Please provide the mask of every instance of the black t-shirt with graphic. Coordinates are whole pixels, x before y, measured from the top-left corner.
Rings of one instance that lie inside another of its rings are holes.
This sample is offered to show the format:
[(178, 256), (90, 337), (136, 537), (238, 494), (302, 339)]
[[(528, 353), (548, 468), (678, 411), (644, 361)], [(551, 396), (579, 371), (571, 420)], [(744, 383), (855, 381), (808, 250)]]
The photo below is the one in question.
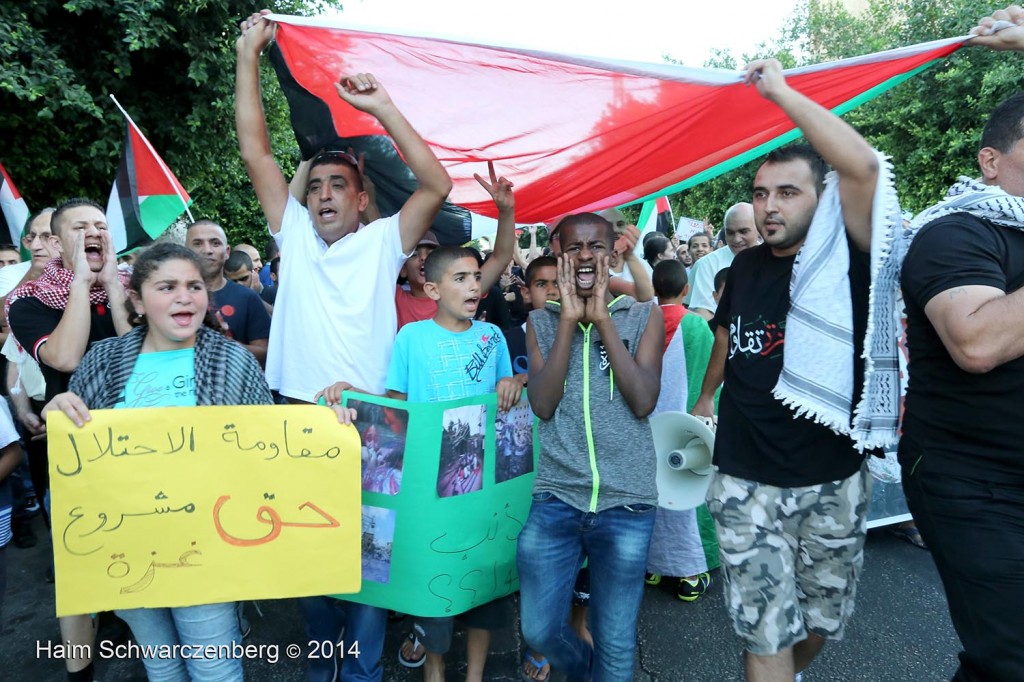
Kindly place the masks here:
[[(9, 319), (12, 332), (25, 350), (30, 353), (39, 364), (46, 386), (46, 400), (48, 401), (58, 394), (66, 391), (72, 374), (55, 369), (39, 359), (39, 349), (61, 322), (65, 311), (48, 307), (39, 299), (32, 297), (17, 299), (11, 306), (9, 313)], [(113, 319), (107, 304), (90, 304), (90, 324), (87, 350), (96, 342), (116, 335)]]
[[(772, 394), (782, 371), (786, 318), (790, 305), (789, 289), (795, 256), (775, 258), (767, 244), (741, 251), (732, 263), (713, 323), (729, 330), (729, 346), (719, 407), (719, 427), (716, 434), (714, 462), (722, 473), (778, 487), (797, 487), (815, 485), (849, 477), (859, 469), (864, 457), (855, 450), (851, 438), (837, 434), (808, 418), (798, 417)], [(870, 281), (869, 256), (850, 245), (850, 276), (854, 315), (853, 325), (856, 349), (850, 360), (854, 366), (855, 396), (859, 397), (863, 380), (863, 361), (860, 357), (866, 325), (868, 289)]]
[(1021, 388), (1024, 384), (1024, 357), (1011, 360), (983, 374), (972, 374), (960, 368), (954, 361), (923, 310), (934, 296), (961, 286), (989, 286), (1010, 294), (1024, 286), (1024, 231), (1000, 226), (964, 213), (944, 217), (925, 225), (914, 239), (902, 267), (902, 284), (907, 314), (907, 341), (909, 353), (909, 380), (899, 457), (903, 466), (912, 467), (922, 456), (930, 471), (986, 481), (1024, 485), (1024, 462), (1019, 449), (1024, 440), (1024, 406), (1021, 400)]

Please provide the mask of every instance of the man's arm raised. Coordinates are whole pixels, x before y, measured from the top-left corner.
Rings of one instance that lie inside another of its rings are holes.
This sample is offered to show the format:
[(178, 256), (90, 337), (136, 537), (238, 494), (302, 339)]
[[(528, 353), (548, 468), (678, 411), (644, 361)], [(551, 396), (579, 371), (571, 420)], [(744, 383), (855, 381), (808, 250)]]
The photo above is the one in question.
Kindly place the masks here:
[(335, 85), (339, 97), (357, 109), (374, 116), (392, 139), (419, 183), (419, 187), (404, 204), (400, 212), (400, 226), (403, 252), (408, 253), (412, 251), (430, 226), (451, 190), (452, 184), (449, 176), (428, 146), (395, 105), (387, 92), (371, 73), (360, 73), (343, 77)]
[(872, 148), (851, 126), (831, 112), (795, 90), (786, 83), (780, 63), (775, 59), (753, 61), (747, 67), (743, 82), (754, 85), (761, 95), (781, 108), (801, 130), (808, 141), (829, 165), (839, 173), (839, 188), (844, 220), (849, 237), (861, 251), (870, 251), (872, 206), (879, 170), (878, 160)]
[(276, 234), (281, 229), (281, 223), (288, 197), (288, 184), (272, 153), (260, 92), (259, 77), (259, 59), (262, 52), (273, 39), (276, 28), (274, 23), (262, 17), (270, 10), (260, 10), (241, 23), (242, 34), (236, 42), (237, 63), (236, 72), (236, 128), (241, 156), (272, 234)]

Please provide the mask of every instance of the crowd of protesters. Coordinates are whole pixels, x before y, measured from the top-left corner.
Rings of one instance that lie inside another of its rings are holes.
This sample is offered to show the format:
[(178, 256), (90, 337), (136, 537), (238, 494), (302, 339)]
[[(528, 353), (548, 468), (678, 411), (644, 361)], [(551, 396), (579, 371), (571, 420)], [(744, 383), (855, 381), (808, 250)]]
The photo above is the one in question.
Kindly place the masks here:
[[(380, 122), (418, 182), (396, 214), (380, 216), (361, 160), (342, 147), (323, 149), (287, 180), (271, 150), (259, 87), (259, 59), (276, 32), (265, 11), (246, 18), (237, 41), (236, 120), (241, 154), (270, 231), (266, 250), (230, 243), (225, 228), (207, 219), (190, 225), (183, 245), (164, 241), (118, 261), (100, 204), (73, 198), (31, 217), (22, 242), (32, 257), (22, 264), (17, 245), (0, 245), (0, 294), (5, 295), (0, 413), (0, 609), (9, 544), (33, 546), (32, 516), (49, 514), (45, 415), (60, 410), (81, 426), (92, 409), (167, 406), (327, 403), (347, 425), (357, 414), (341, 402), (347, 390), (424, 403), (497, 392), (500, 412), (526, 399), (537, 418), (540, 449), (532, 503), (517, 545), (524, 680), (630, 680), (634, 674), (637, 618), (645, 585), (667, 584), (684, 603), (704, 597), (719, 565), (727, 611), (743, 644), (746, 679), (771, 682), (797, 680), (829, 640), (839, 640), (851, 615), (864, 551), (872, 449), (858, 437), (859, 419), (878, 405), (883, 367), (871, 342), (902, 287), (910, 359), (906, 409), (898, 456), (914, 524), (900, 526), (901, 536), (932, 551), (963, 648), (954, 680), (1024, 680), (1024, 630), (1014, 623), (1024, 568), (1024, 471), (1016, 452), (1024, 424), (1016, 392), (1024, 371), (1024, 92), (1011, 96), (991, 112), (979, 145), (980, 179), (961, 178), (945, 199), (901, 227), (885, 209), (895, 202), (888, 162), (845, 122), (789, 86), (776, 60), (748, 64), (743, 80), (803, 131), (807, 143), (773, 150), (758, 169), (750, 195), (723, 209), (722, 230), (702, 229), (687, 238), (637, 231), (618, 210), (568, 215), (516, 237), (514, 183), (489, 168), (476, 178), (500, 217), (491, 250), (440, 244), (430, 227), (453, 185), (444, 168), (372, 73), (343, 74), (337, 84), (338, 98)], [(659, 509), (654, 442), (647, 417), (663, 410), (690, 412), (716, 423), (715, 474), (705, 508), (684, 513)], [(139, 644), (231, 644), (249, 634), (244, 611), (234, 602), (59, 618), (64, 643), (92, 645), (100, 622), (125, 623)], [(359, 641), (361, 656), (308, 662), (308, 680), (381, 681), (387, 610), (326, 595), (298, 599), (309, 641)], [(513, 623), (516, 601), (507, 596), (453, 618), (415, 618), (397, 656), (405, 667), (423, 667), (425, 682), (443, 681), (455, 622), (468, 628), (466, 680), (482, 681), (492, 632)], [(146, 657), (150, 680), (241, 680), (238, 659)], [(1024, 10), (1013, 5), (979, 21), (975, 44), (1024, 53)], [(190, 393), (141, 394), (142, 375), (190, 376)], [(93, 679), (87, 646), (65, 659), (69, 681)], [(698, 521), (701, 511), (715, 522), (710, 536)], [(844, 384), (821, 368), (835, 366), (849, 379)], [(823, 299), (812, 293), (824, 280), (833, 283)]]

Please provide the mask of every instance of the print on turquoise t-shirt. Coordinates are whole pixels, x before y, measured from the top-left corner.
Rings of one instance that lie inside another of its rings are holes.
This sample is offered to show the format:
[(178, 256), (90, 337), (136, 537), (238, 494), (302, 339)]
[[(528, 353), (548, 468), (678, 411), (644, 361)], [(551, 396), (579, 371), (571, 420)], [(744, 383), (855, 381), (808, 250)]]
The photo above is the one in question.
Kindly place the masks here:
[(124, 395), (115, 404), (115, 408), (196, 406), (195, 393), (194, 348), (139, 354), (131, 375), (127, 382)]
[(504, 338), (500, 330), (494, 325), (474, 320), (467, 331), (455, 332), (445, 329), (431, 319), (405, 325), (397, 335), (385, 385), (387, 389), (407, 394), (409, 402), (437, 402), (493, 393), (499, 380), (512, 375), (511, 362)]

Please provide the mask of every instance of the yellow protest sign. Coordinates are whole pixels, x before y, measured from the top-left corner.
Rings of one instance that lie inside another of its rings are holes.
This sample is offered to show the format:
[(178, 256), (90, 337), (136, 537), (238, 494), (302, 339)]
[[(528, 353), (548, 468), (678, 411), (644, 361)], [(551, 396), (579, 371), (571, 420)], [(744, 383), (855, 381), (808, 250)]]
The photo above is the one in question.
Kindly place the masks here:
[(355, 428), (340, 426), (332, 410), (317, 406), (254, 406), (250, 407), (181, 407), (92, 411), (92, 420), (79, 429), (62, 413), (49, 414), (47, 422), (58, 616), (127, 608), (180, 606), (252, 599), (356, 592), (361, 583), (360, 440)]

